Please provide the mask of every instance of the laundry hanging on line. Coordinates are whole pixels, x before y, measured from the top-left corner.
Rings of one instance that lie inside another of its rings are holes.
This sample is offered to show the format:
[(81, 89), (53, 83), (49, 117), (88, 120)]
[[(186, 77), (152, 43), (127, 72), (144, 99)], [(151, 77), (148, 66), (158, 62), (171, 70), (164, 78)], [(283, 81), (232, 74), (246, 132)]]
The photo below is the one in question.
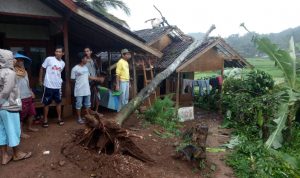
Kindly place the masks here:
[(199, 87), (199, 95), (203, 96), (205, 92), (205, 90), (208, 95), (210, 92), (210, 86), (209, 81), (211, 80), (207, 79), (205, 80), (194, 80), (193, 85), (194, 83), (192, 90), (193, 91), (192, 94), (194, 97), (194, 88), (197, 84)]
[(191, 88), (191, 89), (193, 93), (193, 84), (194, 80), (188, 79), (183, 79), (182, 86), (182, 91), (181, 89), (183, 95), (185, 93), (185, 89), (188, 87)]
[(210, 94), (210, 91), (216, 89), (221, 89), (221, 88), (223, 81), (222, 76), (217, 76), (219, 77), (215, 77), (207, 79), (194, 80), (190, 79), (183, 79), (182, 86), (182, 94), (186, 93), (185, 91), (187, 87), (191, 89), (191, 92), (194, 97), (194, 88), (195, 86), (199, 86), (199, 95), (202, 96), (205, 94)]

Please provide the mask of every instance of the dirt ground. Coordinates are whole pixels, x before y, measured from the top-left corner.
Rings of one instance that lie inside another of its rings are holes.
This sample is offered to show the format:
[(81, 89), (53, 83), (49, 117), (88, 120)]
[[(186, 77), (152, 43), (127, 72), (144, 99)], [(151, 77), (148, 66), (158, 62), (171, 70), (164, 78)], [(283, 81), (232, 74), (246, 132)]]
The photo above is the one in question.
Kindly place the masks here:
[[(10, 162), (7, 166), (0, 165), (0, 178), (57, 178), (62, 177), (66, 178), (105, 177), (144, 177), (155, 178), (159, 177), (168, 178), (196, 178), (201, 177), (224, 178), (234, 177), (231, 169), (225, 165), (224, 160), (225, 152), (213, 153), (207, 153), (207, 164), (203, 170), (196, 169), (192, 163), (187, 161), (175, 159), (172, 156), (175, 150), (175, 146), (180, 142), (180, 138), (161, 138), (152, 131), (156, 130), (161, 131), (160, 127), (152, 125), (145, 126), (142, 121), (133, 115), (123, 126), (128, 129), (133, 133), (143, 136), (143, 139), (135, 138), (133, 139), (137, 146), (139, 147), (155, 161), (155, 163), (145, 163), (127, 155), (114, 155), (98, 154), (85, 149), (80, 146), (75, 146), (64, 151), (62, 155), (62, 147), (76, 136), (76, 132), (85, 127), (76, 123), (74, 118), (67, 118), (64, 126), (58, 126), (53, 119), (48, 129), (40, 128), (39, 132), (33, 133), (29, 133), (31, 138), (21, 141), (21, 149), (25, 151), (33, 151), (33, 156), (29, 159), (16, 162)], [(207, 140), (207, 147), (217, 147), (229, 140), (229, 131), (225, 129), (220, 129), (220, 116), (216, 114), (205, 111), (197, 110), (195, 113), (195, 120), (183, 123), (183, 130), (199, 124), (207, 125), (209, 128), (209, 134)], [(115, 113), (111, 112), (105, 112), (105, 118), (112, 119)], [(43, 154), (44, 151), (51, 151), (47, 156)]]

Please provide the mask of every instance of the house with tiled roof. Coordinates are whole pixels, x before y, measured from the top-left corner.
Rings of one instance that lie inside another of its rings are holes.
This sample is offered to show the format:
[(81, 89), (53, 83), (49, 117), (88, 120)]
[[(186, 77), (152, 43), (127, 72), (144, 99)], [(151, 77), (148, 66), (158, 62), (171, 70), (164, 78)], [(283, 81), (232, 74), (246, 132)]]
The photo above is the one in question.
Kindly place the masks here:
[[(162, 83), (157, 92), (161, 95), (172, 93), (177, 94), (182, 93), (180, 85), (181, 85), (183, 79), (195, 79), (195, 72), (219, 71), (222, 76), (224, 68), (233, 68), (231, 67), (243, 68), (251, 65), (220, 37), (210, 37), (187, 56), (178, 67), (175, 72)], [(152, 60), (152, 64), (156, 72), (157, 73), (165, 69), (175, 61), (177, 57), (185, 51), (195, 40), (191, 37), (185, 34), (176, 26), (169, 26), (157, 28), (140, 30), (135, 32), (139, 37), (144, 39), (148, 45), (162, 52), (163, 54), (161, 58), (156, 60)], [(181, 101), (188, 101), (189, 104), (192, 100), (191, 95), (180, 94), (179, 99)]]

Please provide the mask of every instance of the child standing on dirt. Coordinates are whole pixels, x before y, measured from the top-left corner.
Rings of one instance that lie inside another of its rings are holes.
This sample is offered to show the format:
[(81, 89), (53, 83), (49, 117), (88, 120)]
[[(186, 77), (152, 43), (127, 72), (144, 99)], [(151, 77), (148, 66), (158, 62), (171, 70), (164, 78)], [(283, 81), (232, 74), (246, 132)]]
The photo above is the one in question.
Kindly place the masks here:
[(75, 79), (74, 95), (76, 98), (76, 102), (75, 104), (77, 116), (77, 122), (80, 124), (84, 124), (85, 122), (83, 118), (81, 116), (81, 111), (82, 105), (84, 106), (86, 110), (86, 114), (89, 114), (89, 110), (91, 106), (91, 92), (89, 82), (89, 80), (92, 80), (101, 82), (102, 80), (99, 78), (91, 76), (87, 66), (86, 67), (87, 60), (87, 56), (80, 52), (77, 56), (78, 64), (72, 68), (71, 73), (71, 78), (74, 82)]
[[(21, 102), (20, 93), (17, 84), (17, 78), (16, 73), (14, 70), (14, 60), (12, 52), (7, 50), (0, 49), (0, 145), (2, 153), (2, 165), (6, 164), (13, 159), (15, 161), (25, 159), (30, 157), (32, 153), (30, 152), (27, 153), (19, 151), (18, 146), (20, 142), (20, 132), (21, 134), (20, 125), (20, 118), (19, 111), (21, 111)], [(8, 147), (12, 147), (13, 151), (13, 155), (10, 155), (8, 151)]]
[(15, 69), (17, 76), (17, 80), (18, 86), (20, 90), (20, 94), (22, 103), (22, 111), (20, 112), (21, 126), (21, 137), (24, 138), (29, 138), (30, 136), (26, 134), (22, 131), (22, 125), (25, 121), (26, 117), (28, 117), (28, 125), (27, 130), (33, 132), (39, 131), (38, 130), (38, 129), (32, 127), (33, 119), (33, 118), (36, 114), (35, 108), (33, 100), (35, 96), (31, 89), (29, 84), (29, 80), (27, 72), (24, 66), (24, 62), (25, 60), (27, 64), (31, 62), (31, 59), (23, 55), (17, 53), (14, 55), (16, 60)]

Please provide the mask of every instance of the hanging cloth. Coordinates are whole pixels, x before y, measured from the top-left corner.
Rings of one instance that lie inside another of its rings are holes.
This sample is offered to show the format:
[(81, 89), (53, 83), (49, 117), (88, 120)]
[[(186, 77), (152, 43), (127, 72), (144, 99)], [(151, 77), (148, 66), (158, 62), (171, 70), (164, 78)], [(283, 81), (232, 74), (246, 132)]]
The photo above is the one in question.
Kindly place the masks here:
[(218, 76), (217, 78), (219, 86), (222, 86), (223, 82), (222, 76)]
[(190, 87), (193, 91), (193, 80), (189, 79), (183, 79), (182, 88), (182, 94), (186, 93), (185, 92), (186, 87)]
[(217, 89), (219, 85), (218, 82), (217, 78), (211, 78), (209, 82), (209, 83), (212, 87), (212, 89)]
[(205, 94), (209, 94), (210, 92), (210, 88), (209, 81), (208, 79), (206, 80), (197, 80), (197, 82), (199, 86), (199, 95), (202, 96)]

